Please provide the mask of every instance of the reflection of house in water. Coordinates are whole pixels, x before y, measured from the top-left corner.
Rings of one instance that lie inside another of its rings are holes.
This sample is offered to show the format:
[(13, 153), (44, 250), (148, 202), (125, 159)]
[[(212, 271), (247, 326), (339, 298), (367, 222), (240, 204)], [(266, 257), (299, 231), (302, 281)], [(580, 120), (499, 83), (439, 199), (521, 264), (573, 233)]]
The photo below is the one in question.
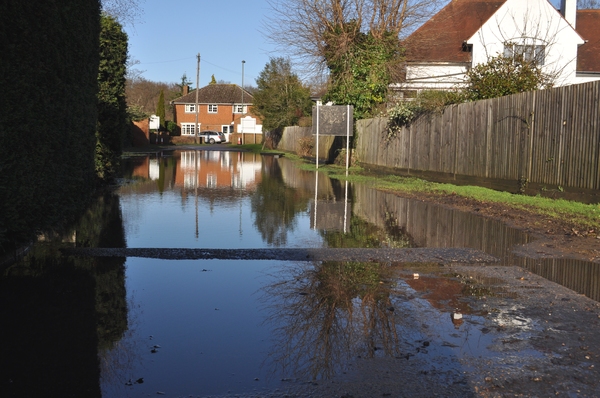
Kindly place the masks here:
[(154, 158), (144, 157), (133, 167), (133, 173), (132, 173), (134, 177), (140, 177), (145, 179), (156, 180), (159, 178), (160, 172), (160, 166), (158, 158)]
[(253, 190), (260, 181), (262, 161), (259, 156), (250, 153), (222, 151), (183, 151), (177, 166), (175, 185), (185, 189), (204, 188), (220, 189), (227, 188)]
[(132, 177), (140, 177), (148, 180), (150, 173), (149, 174), (150, 162), (150, 157), (139, 157), (134, 159), (135, 161), (132, 160), (133, 165), (132, 170), (132, 174), (131, 172)]

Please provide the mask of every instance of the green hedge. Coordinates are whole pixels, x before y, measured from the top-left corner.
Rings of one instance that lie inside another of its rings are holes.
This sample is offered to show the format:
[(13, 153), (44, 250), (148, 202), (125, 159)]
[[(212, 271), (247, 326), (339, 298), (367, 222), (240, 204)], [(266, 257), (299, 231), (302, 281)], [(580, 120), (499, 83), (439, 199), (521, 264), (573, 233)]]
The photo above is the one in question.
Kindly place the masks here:
[(82, 209), (94, 188), (94, 152), (97, 115), (97, 85), (99, 52), (100, 8), (98, 0), (48, 0), (41, 2), (19, 2), (10, 0), (0, 3), (0, 44), (2, 58), (0, 68), (0, 253), (34, 237), (36, 233), (62, 223), (69, 215)]

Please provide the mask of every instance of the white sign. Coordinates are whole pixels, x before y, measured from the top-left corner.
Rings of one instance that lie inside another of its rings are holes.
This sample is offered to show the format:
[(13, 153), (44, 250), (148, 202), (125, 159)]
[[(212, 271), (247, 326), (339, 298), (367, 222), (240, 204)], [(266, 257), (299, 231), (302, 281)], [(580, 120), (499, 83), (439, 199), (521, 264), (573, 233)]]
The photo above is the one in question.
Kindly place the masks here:
[(151, 115), (149, 119), (149, 129), (159, 130), (158, 129), (160, 128), (160, 117), (159, 117), (155, 115)]

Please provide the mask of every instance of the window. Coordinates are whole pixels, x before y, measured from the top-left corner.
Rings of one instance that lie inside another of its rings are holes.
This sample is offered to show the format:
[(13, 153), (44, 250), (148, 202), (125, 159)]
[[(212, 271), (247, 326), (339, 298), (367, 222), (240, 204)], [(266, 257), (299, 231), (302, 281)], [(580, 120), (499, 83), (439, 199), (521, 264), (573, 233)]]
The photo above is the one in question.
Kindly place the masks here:
[(545, 45), (518, 45), (510, 43), (505, 45), (504, 50), (504, 55), (505, 57), (514, 59), (520, 57), (527, 62), (533, 62), (540, 66), (545, 64)]
[(243, 114), (247, 113), (247, 105), (237, 104), (235, 104), (234, 107), (233, 113), (238, 114)]
[(208, 113), (217, 113), (218, 111), (218, 106), (215, 104), (209, 104), (208, 107)]
[(185, 113), (195, 113), (196, 111), (196, 109), (195, 104), (185, 104)]
[(181, 123), (181, 135), (195, 135), (195, 132), (194, 123)]

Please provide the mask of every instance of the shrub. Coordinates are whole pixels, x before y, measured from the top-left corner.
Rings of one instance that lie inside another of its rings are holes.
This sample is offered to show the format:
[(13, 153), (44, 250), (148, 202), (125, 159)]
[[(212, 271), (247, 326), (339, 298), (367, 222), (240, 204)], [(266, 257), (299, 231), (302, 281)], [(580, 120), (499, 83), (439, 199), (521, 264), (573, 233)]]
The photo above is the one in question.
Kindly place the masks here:
[(314, 146), (314, 142), (313, 137), (303, 137), (298, 140), (298, 155), (303, 156), (311, 156)]
[(543, 72), (541, 67), (534, 62), (525, 60), (523, 56), (513, 57), (497, 56), (490, 59), (487, 63), (477, 65), (467, 72), (467, 85), (466, 94), (470, 100), (477, 100), (494, 98), (517, 93), (552, 87), (554, 78), (552, 76)]
[(170, 136), (180, 136), (181, 134), (181, 130), (180, 128), (175, 122), (171, 121), (167, 121), (166, 126), (167, 131), (169, 132)]
[(455, 91), (441, 91), (430, 90), (420, 92), (414, 100), (400, 102), (388, 110), (387, 114), (388, 120), (386, 131), (388, 139), (396, 136), (404, 126), (409, 126), (411, 122), (421, 115), (427, 113), (442, 112), (446, 106), (462, 102), (464, 102), (465, 97), (461, 92)]

